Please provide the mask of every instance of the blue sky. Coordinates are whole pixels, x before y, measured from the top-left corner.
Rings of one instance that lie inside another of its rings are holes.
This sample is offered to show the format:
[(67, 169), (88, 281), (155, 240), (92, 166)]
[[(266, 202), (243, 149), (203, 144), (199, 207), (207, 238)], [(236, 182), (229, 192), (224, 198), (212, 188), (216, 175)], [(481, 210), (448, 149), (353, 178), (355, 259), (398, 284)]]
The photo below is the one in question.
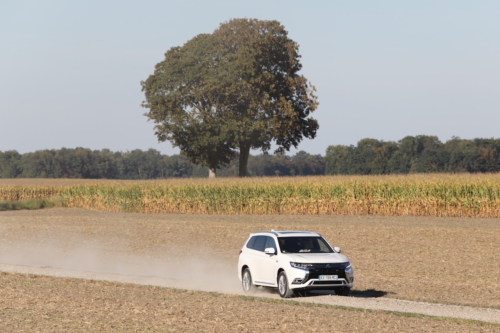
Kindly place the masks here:
[(297, 149), (323, 155), (328, 145), (353, 144), (366, 137), (396, 141), (407, 135), (437, 135), (443, 142), (455, 135), (465, 139), (500, 137), (500, 1), (423, 0), (417, 1), (271, 1), (138, 1), (80, 0), (0, 1), (0, 151), (17, 150), (22, 153), (43, 149), (86, 147), (93, 149), (129, 150), (154, 148), (166, 154), (178, 153), (169, 142), (159, 143), (153, 133), (153, 124), (148, 122), (140, 105), (144, 98), (139, 81), (146, 79), (169, 47), (180, 46), (199, 33), (211, 33), (221, 23), (233, 18), (252, 18), (280, 21), (300, 46), (303, 68), (302, 72), (317, 89), (320, 105), (313, 115), (320, 123), (317, 139), (303, 141)]

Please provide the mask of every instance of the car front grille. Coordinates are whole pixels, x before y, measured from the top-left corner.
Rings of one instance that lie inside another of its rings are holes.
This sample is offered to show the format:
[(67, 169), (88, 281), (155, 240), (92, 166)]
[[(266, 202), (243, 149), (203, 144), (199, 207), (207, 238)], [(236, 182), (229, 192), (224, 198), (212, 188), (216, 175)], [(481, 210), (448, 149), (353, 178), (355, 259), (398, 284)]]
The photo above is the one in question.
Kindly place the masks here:
[(347, 264), (343, 263), (339, 263), (341, 264), (314, 264), (314, 266), (313, 267), (309, 269), (309, 279), (318, 279), (320, 275), (337, 275), (339, 279), (346, 279), (345, 269)]

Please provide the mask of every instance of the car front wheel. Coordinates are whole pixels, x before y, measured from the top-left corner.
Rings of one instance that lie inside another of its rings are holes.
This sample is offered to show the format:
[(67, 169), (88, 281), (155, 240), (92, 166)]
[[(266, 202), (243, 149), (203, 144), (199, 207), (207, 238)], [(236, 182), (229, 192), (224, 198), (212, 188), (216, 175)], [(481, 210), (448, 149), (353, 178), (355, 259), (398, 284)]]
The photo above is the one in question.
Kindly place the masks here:
[(242, 278), (242, 286), (245, 293), (247, 293), (254, 292), (256, 288), (254, 284), (253, 283), (251, 274), (249, 269), (247, 268), (243, 271)]
[(287, 298), (291, 297), (294, 293), (293, 290), (290, 289), (288, 285), (288, 281), (286, 275), (284, 271), (281, 271), (278, 277), (278, 289), (279, 293), (282, 298)]

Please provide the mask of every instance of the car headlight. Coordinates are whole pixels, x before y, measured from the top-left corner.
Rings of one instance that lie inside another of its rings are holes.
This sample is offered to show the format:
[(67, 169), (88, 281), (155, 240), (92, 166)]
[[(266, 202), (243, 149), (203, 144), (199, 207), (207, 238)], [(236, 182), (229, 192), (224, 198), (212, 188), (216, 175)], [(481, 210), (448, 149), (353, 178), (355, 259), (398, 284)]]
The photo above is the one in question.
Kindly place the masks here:
[(290, 265), (295, 268), (304, 269), (308, 269), (314, 266), (312, 265), (314, 264), (306, 263), (290, 262)]
[(345, 270), (345, 272), (351, 274), (353, 271), (353, 269), (350, 263), (350, 262), (345, 263), (347, 264)]

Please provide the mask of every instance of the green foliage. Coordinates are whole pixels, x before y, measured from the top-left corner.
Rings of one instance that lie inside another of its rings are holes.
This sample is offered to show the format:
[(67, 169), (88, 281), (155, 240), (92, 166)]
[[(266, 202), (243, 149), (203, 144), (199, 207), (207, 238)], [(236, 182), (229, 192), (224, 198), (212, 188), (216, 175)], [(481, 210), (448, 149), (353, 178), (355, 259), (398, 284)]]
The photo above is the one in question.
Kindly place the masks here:
[(179, 155), (174, 155), (167, 159), (167, 172), (170, 177), (191, 177), (193, 170), (193, 164), (189, 163), (186, 157)]
[(0, 211), (17, 210), (30, 210), (47, 208), (51, 208), (56, 206), (60, 204), (57, 199), (29, 199), (31, 200), (15, 201), (0, 201)]
[[(0, 178), (75, 178), (98, 179), (151, 179), (170, 178), (207, 177), (208, 173), (207, 167), (194, 165), (188, 161), (187, 157), (180, 155), (166, 156), (153, 149), (143, 151), (138, 149), (130, 152), (112, 152), (107, 149), (93, 151), (81, 148), (71, 149), (63, 148), (59, 150), (44, 150), (31, 153), (21, 154), (11, 151), (4, 153), (0, 152)], [(324, 175), (324, 159), (319, 155), (311, 155), (302, 151), (291, 157), (282, 154), (270, 155), (249, 156), (249, 176), (274, 176), (278, 174), (282, 176), (305, 175)], [(228, 165), (218, 170), (219, 176), (238, 176), (238, 161), (235, 157)], [(14, 164), (16, 173), (11, 172)]]
[[(435, 136), (408, 136), (397, 142), (387, 142), (370, 139), (361, 140), (357, 146), (328, 146), (325, 157), (300, 151), (294, 157), (281, 154), (264, 154), (248, 157), (248, 176), (286, 176), (334, 174), (399, 174), (437, 172), (464, 172), (479, 173), (500, 171), (500, 139), (482, 139), (464, 140), (456, 137), (444, 143), (439, 142)], [(75, 178), (98, 179), (146, 179), (200, 177), (208, 176), (208, 168), (191, 164), (186, 156), (178, 155), (166, 156), (153, 149), (143, 151), (138, 149), (130, 152), (112, 152), (108, 149), (93, 150), (81, 148), (71, 149), (63, 148), (59, 150), (43, 150), (30, 153), (20, 154), (16, 151), (0, 152), (0, 178)], [(233, 158), (228, 164), (217, 170), (218, 176), (229, 177), (239, 176), (239, 158)]]
[(19, 176), (22, 172), (21, 161), (21, 155), (16, 151), (5, 151), (4, 153), (0, 152), (0, 178), (15, 178)]
[(169, 140), (173, 145), (178, 147), (191, 163), (208, 167), (213, 170), (229, 164), (235, 156), (239, 156), (239, 175), (245, 177), (250, 148), (268, 151), (273, 140), (278, 145), (277, 151), (281, 152), (297, 146), (303, 137), (314, 138), (318, 127), (317, 121), (307, 116), (317, 108), (317, 101), (313, 93), (314, 89), (298, 72), (301, 68), (297, 44), (287, 37), (287, 31), (276, 21), (261, 21), (254, 19), (234, 19), (223, 24), (211, 34), (202, 34), (195, 37), (181, 47), (173, 47), (165, 53), (165, 59), (156, 65), (154, 74), (141, 84), (147, 100), (142, 105), (150, 110), (145, 115), (156, 124), (155, 133), (160, 141)]
[(362, 139), (357, 146), (328, 146), (326, 153), (326, 174), (398, 174), (448, 172), (500, 172), (500, 139), (481, 139), (465, 140), (455, 137), (445, 143), (441, 143), (436, 136), (429, 136), (421, 135), (416, 137), (408, 136), (397, 142), (386, 142), (373, 139)]
[[(291, 157), (283, 154), (277, 154), (273, 155), (267, 154), (263, 154), (255, 156), (250, 156), (248, 162), (248, 175), (253, 177), (276, 176), (294, 176), (323, 175), (325, 171), (325, 161), (321, 155), (311, 155), (304, 151), (299, 151), (297, 154)], [(234, 159), (229, 165), (217, 170), (218, 175), (225, 177), (234, 177), (238, 176), (238, 160)]]

